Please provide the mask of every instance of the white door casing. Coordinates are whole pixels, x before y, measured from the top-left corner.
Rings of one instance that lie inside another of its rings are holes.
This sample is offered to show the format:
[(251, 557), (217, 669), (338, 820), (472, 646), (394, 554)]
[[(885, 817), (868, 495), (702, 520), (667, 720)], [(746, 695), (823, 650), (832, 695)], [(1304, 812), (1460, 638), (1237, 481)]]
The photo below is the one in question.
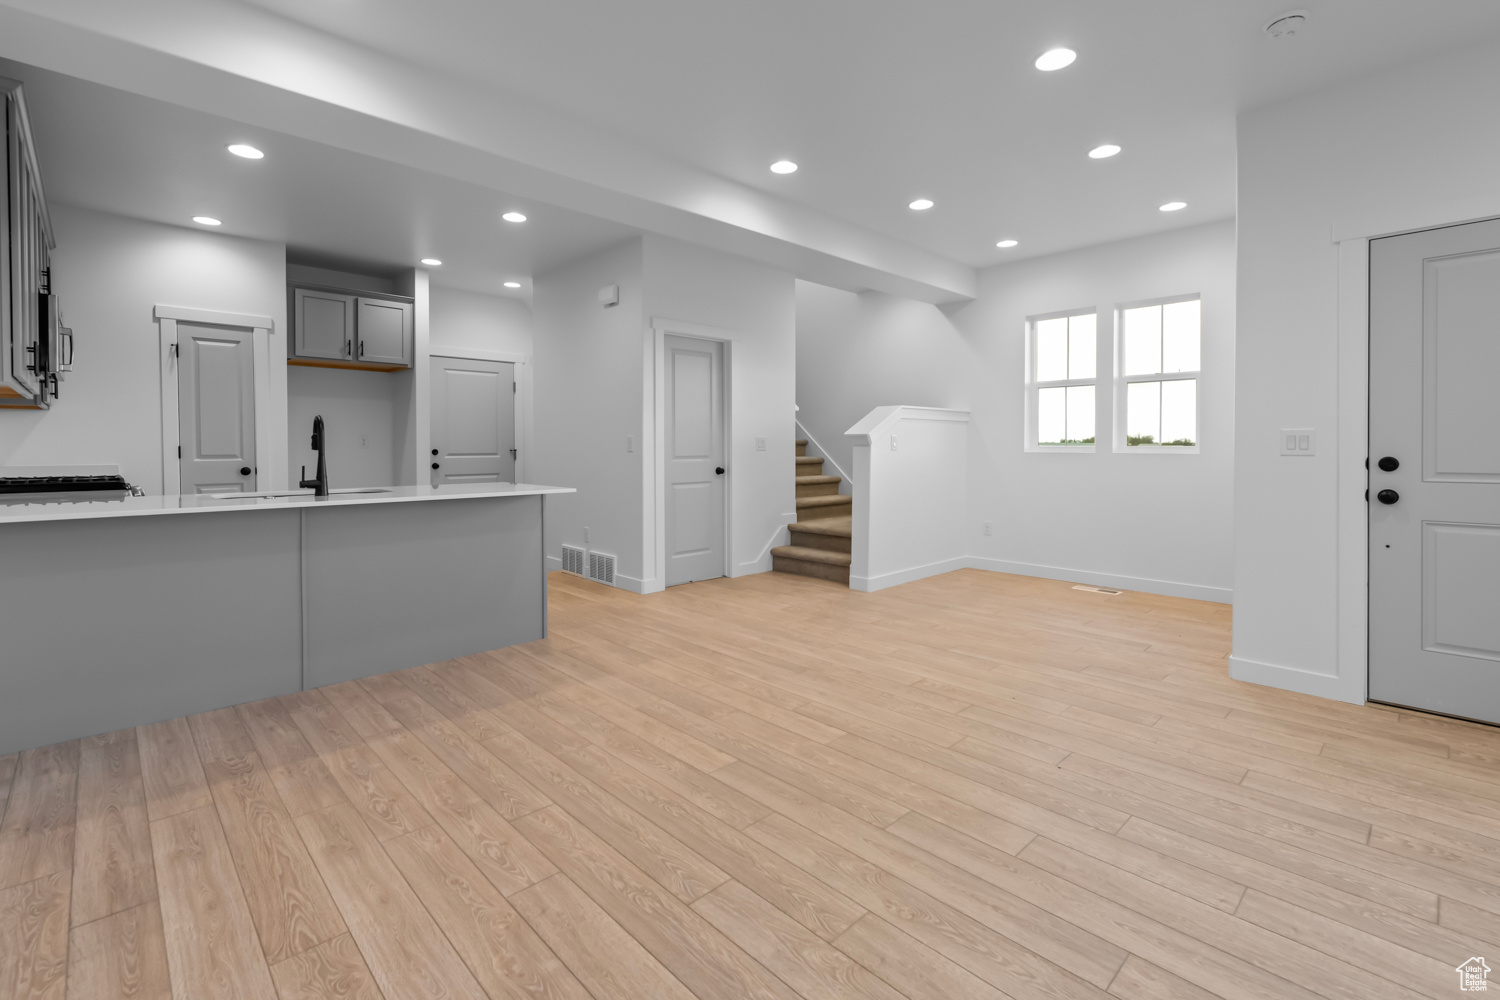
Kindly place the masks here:
[[(1369, 698), (1375, 700), (1500, 724), (1500, 524), (1500, 221), (1489, 221), (1372, 240), (1370, 245)], [(1399, 463), (1393, 470), (1380, 468), (1386, 458)]]
[(432, 484), (475, 482), (514, 482), (516, 477), (516, 426), (517, 393), (516, 365), (508, 362), (432, 356), (430, 366), (431, 446)]
[(724, 345), (718, 341), (670, 335), (663, 339), (664, 383), (664, 410), (665, 582), (666, 586), (726, 576), (725, 512), (726, 478)]
[(255, 483), (265, 483), (272, 464), (272, 444), (276, 426), (272, 419), (270, 364), (270, 339), (276, 325), (270, 317), (188, 307), (157, 305), (153, 311), (159, 327), (160, 410), (161, 424), (161, 493), (169, 496), (183, 493), (183, 480), (179, 449), (183, 444), (181, 382), (180, 331), (183, 327), (214, 328), (221, 334), (233, 330), (248, 338), (250, 386), (248, 390), (250, 442), (247, 446), (252, 474), (248, 479), (235, 476), (241, 483), (238, 489), (253, 489)]

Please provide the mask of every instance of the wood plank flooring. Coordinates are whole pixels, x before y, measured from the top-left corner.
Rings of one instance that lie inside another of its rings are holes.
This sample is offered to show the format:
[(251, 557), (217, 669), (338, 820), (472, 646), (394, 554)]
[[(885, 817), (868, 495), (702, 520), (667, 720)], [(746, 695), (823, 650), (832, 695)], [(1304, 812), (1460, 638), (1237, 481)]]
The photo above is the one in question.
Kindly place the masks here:
[(1376, 706), (1347, 706), (1229, 680), (1229, 607), (1139, 594), (1101, 595), (1046, 581), (965, 570), (871, 595), (819, 580), (778, 574), (694, 584), (646, 598), (553, 574), (549, 640), (0, 758), (0, 999), (575, 1000), (1206, 1000), (1444, 998), (1455, 993), (1458, 963), (1485, 954), (1500, 968), (1500, 730)]

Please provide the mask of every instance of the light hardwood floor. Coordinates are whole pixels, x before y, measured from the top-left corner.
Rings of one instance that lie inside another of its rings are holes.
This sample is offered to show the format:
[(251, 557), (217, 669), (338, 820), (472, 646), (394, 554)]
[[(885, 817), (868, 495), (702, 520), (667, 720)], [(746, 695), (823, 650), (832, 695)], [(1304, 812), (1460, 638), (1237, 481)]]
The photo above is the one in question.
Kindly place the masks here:
[(274, 998), (616, 1000), (961, 1000), (1452, 997), (1461, 961), (1486, 954), (1500, 968), (1500, 730), (1395, 710), (1332, 703), (1228, 680), (1229, 608), (1138, 594), (1098, 595), (1053, 582), (966, 570), (872, 595), (781, 573), (690, 585), (645, 599), (554, 573), (547, 641), (0, 758), (0, 998)]

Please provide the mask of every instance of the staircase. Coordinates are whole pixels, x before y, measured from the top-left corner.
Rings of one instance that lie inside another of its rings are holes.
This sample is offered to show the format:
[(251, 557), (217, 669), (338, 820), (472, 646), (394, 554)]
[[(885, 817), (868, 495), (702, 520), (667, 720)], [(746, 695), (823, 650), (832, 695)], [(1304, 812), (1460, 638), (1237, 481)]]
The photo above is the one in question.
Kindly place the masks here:
[(841, 476), (823, 475), (823, 459), (806, 455), (808, 441), (796, 441), (796, 494), (797, 522), (789, 525), (791, 544), (772, 548), (773, 570), (824, 579), (847, 584), (850, 574), (852, 538), (852, 497), (838, 493)]

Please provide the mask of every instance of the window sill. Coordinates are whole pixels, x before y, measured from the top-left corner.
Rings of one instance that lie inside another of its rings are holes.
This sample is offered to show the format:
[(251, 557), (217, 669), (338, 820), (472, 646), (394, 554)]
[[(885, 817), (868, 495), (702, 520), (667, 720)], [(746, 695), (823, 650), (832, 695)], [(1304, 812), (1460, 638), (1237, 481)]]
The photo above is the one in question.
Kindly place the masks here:
[(1097, 452), (1097, 444), (1088, 445), (1026, 445), (1024, 451), (1028, 453), (1080, 453), (1091, 454)]
[(1201, 446), (1197, 445), (1191, 446), (1130, 445), (1115, 446), (1114, 452), (1118, 454), (1129, 454), (1133, 453), (1150, 454), (1190, 454), (1195, 455), (1201, 453)]

